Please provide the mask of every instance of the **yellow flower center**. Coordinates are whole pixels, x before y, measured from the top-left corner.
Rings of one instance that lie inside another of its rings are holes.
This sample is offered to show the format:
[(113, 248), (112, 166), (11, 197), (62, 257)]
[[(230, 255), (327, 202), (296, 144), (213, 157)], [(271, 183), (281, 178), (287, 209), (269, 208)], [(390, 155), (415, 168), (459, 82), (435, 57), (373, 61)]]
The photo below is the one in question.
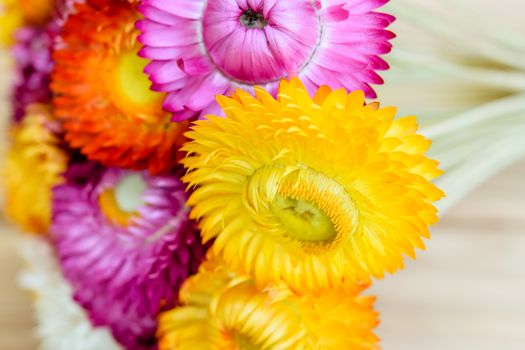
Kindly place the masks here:
[(149, 118), (148, 114), (158, 114), (163, 95), (150, 90), (151, 83), (143, 71), (148, 62), (137, 55), (134, 49), (129, 51), (125, 51), (118, 55), (114, 72), (113, 82), (114, 86), (111, 87), (115, 95), (113, 99), (114, 103), (118, 104), (119, 108), (130, 113), (137, 114), (145, 114), (144, 118)]
[(129, 226), (134, 218), (138, 216), (138, 210), (144, 203), (142, 196), (146, 188), (146, 184), (140, 174), (133, 174), (123, 177), (115, 187), (106, 189), (99, 197), (99, 203), (101, 210), (108, 220), (114, 224), (125, 227)]
[(156, 93), (150, 90), (150, 82), (143, 71), (147, 63), (147, 61), (137, 55), (136, 51), (129, 51), (121, 54), (119, 58), (115, 74), (116, 74), (116, 81), (121, 92), (131, 102), (142, 105), (152, 103), (159, 99), (159, 95)]

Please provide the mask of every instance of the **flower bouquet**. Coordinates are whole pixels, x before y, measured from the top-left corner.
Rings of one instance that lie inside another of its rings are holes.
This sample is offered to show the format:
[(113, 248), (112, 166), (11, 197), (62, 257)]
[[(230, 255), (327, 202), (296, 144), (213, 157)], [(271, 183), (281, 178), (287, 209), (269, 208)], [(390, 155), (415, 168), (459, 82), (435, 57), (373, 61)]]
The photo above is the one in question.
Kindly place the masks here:
[[(442, 174), (437, 162), (426, 155), (432, 142), (418, 131), (417, 117), (397, 115), (396, 108), (380, 106), (372, 85), (384, 83), (379, 73), (390, 68), (383, 56), (391, 51), (393, 16), (380, 9), (389, 0), (25, 0), (18, 2), (3, 0), (1, 7), (2, 38), (10, 48), (12, 73), (9, 148), (4, 161), (5, 213), (29, 235), (20, 243), (28, 266), (21, 276), (22, 285), (33, 292), (42, 349), (339, 349), (368, 350), (380, 348), (374, 330), (379, 321), (373, 298), (365, 292), (374, 280), (403, 268), (405, 256), (415, 258), (416, 249), (424, 249), (430, 226), (439, 220), (435, 204), (444, 193), (432, 182)], [(444, 139), (450, 132), (440, 133), (437, 125), (436, 139)]]

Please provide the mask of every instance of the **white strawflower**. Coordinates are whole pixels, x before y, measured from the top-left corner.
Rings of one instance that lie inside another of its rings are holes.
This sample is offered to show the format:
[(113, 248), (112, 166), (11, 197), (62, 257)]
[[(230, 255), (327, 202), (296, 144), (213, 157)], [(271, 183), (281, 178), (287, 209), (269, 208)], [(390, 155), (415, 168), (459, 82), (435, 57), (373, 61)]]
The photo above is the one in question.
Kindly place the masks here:
[(86, 316), (82, 308), (72, 300), (72, 290), (63, 277), (51, 248), (47, 242), (37, 237), (25, 237), (20, 239), (20, 252), (26, 263), (25, 269), (20, 273), (19, 280), (21, 287), (32, 292), (34, 296), (34, 303), (35, 317), (37, 322), (36, 333), (40, 341), (40, 350), (117, 350), (122, 349), (112, 337), (108, 329), (104, 328), (94, 328)]

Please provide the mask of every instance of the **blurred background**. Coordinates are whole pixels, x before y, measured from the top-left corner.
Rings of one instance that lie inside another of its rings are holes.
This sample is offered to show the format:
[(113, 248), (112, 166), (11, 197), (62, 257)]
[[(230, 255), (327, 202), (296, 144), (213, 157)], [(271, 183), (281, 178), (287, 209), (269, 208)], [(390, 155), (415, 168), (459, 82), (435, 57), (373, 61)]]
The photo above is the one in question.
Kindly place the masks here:
[[(525, 3), (520, 0), (487, 1), (483, 0), (391, 0), (390, 11), (398, 17), (393, 30), (398, 34), (390, 60), (393, 69), (385, 75), (385, 85), (378, 90), (382, 103), (398, 105), (402, 114), (415, 114), (421, 118), (423, 131), (435, 138), (434, 153), (449, 173), (441, 180), (448, 197), (442, 204), (442, 220), (433, 230), (433, 238), (415, 262), (409, 261), (405, 270), (378, 283), (371, 291), (377, 295), (382, 322), (379, 332), (384, 350), (519, 350), (525, 348), (525, 173), (525, 145), (518, 140), (525, 140), (523, 131), (515, 136), (506, 133), (525, 124), (524, 96), (525, 90), (525, 23), (521, 14), (525, 9)], [(471, 128), (449, 129), (445, 137), (439, 132), (444, 120), (475, 120)], [(507, 164), (488, 161), (494, 154)], [(508, 145), (500, 143), (515, 138)], [(452, 154), (461, 155), (455, 161)]]
[[(376, 284), (369, 293), (377, 295), (382, 322), (378, 331), (384, 350), (523, 350), (525, 342), (525, 180), (525, 133), (521, 133), (525, 124), (525, 43), (524, 1), (520, 0), (392, 0), (385, 10), (394, 14), (399, 18), (392, 29), (397, 35), (394, 52), (387, 58), (393, 69), (384, 75), (386, 85), (377, 90), (383, 105), (398, 105), (402, 114), (417, 114), (422, 120), (423, 132), (436, 138), (434, 156), (442, 161), (448, 173), (440, 185), (444, 187), (449, 197), (442, 203), (442, 222), (435, 227), (426, 252), (420, 252), (417, 262), (409, 261), (405, 270)], [(16, 275), (22, 264), (16, 252), (16, 238), (14, 229), (0, 217), (0, 350), (26, 350), (38, 348), (32, 333), (31, 296), (16, 289)], [(4, 96), (9, 80), (1, 73), (0, 96)], [(463, 120), (462, 129), (455, 129), (455, 122), (443, 123), (448, 120)], [(2, 73), (7, 69), (4, 52), (0, 59)], [(5, 115), (5, 103), (0, 99), (0, 115)], [(490, 160), (493, 154), (498, 154), (498, 161)], [(470, 121), (472, 128), (465, 127)]]

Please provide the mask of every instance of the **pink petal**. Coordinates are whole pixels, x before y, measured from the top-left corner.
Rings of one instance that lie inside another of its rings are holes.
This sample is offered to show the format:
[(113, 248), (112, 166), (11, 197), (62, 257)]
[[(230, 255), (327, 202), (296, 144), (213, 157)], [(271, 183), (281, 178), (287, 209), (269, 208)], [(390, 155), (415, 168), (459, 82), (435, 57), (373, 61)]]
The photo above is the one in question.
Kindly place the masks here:
[(142, 44), (154, 47), (186, 46), (199, 43), (199, 40), (196, 26), (182, 26), (175, 28), (175, 27), (151, 30), (145, 29), (144, 33), (139, 35), (138, 39)]
[(142, 3), (145, 5), (150, 5), (155, 7), (159, 9), (178, 16), (184, 18), (193, 19), (197, 19), (201, 18), (207, 1), (201, 0), (144, 0)]

